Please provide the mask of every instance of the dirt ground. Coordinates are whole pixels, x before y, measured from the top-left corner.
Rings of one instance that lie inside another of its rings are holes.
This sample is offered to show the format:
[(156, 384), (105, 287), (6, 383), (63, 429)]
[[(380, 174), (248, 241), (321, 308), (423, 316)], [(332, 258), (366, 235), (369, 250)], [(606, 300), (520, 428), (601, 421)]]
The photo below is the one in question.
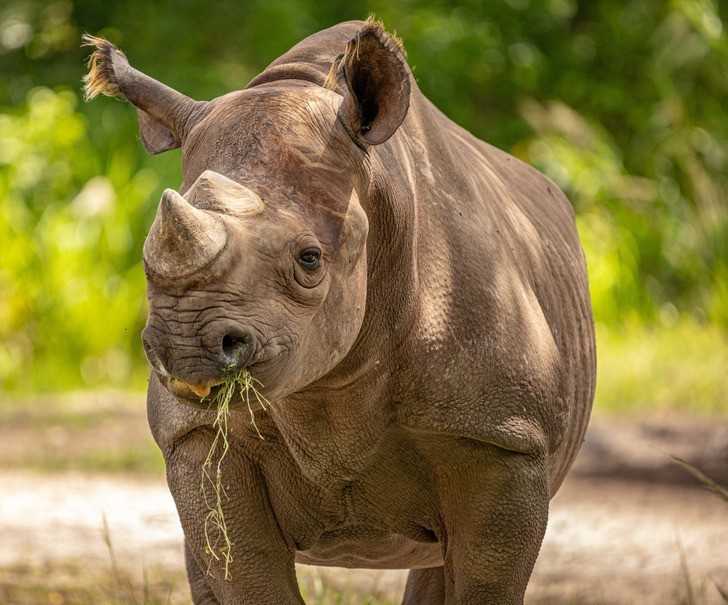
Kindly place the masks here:
[[(692, 583), (706, 603), (721, 603), (713, 582), (728, 587), (728, 507), (715, 496), (697, 489), (625, 481), (573, 477), (554, 500), (547, 534), (529, 590), (529, 603), (686, 603), (684, 574), (680, 559), (683, 551)], [(0, 533), (3, 545), (0, 551), (0, 568), (9, 569), (19, 566), (46, 567), (78, 560), (104, 569), (110, 558), (101, 532), (105, 516), (117, 561), (138, 575), (146, 565), (182, 570), (181, 535), (172, 501), (162, 482), (75, 474), (48, 476), (24, 473), (3, 473), (0, 477), (4, 495), (0, 501)], [(354, 572), (328, 568), (321, 575), (341, 588), (352, 588), (396, 600), (403, 586), (404, 572)], [(317, 574), (316, 570), (304, 569), (303, 574)]]
[[(590, 604), (724, 603), (718, 590), (728, 591), (728, 504), (704, 489), (665, 456), (667, 451), (684, 457), (719, 475), (728, 472), (728, 428), (722, 423), (670, 418), (625, 421), (595, 420), (577, 465), (552, 503), (548, 532), (527, 595), (527, 603)], [(180, 578), (173, 603), (189, 602), (182, 578), (182, 538), (173, 504), (159, 472), (153, 470), (141, 475), (30, 470), (3, 464), (0, 473), (0, 587), (23, 581), (19, 570), (36, 569), (46, 574), (74, 563), (88, 568), (108, 569), (109, 554), (102, 530), (105, 518), (116, 561), (132, 574), (141, 576), (147, 569), (164, 569)], [(308, 582), (325, 582), (398, 603), (406, 573), (303, 568), (300, 575)], [(14, 432), (14, 456), (22, 445), (10, 422), (0, 426), (0, 444)]]

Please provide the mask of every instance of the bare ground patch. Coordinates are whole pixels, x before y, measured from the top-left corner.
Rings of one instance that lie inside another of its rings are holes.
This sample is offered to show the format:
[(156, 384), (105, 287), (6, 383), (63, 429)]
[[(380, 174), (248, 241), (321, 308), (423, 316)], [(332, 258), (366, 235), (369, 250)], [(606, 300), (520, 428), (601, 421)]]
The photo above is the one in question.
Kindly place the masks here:
[[(725, 546), (728, 542), (728, 511), (724, 502), (705, 491), (683, 487), (575, 477), (567, 482), (553, 503), (550, 524), (529, 591), (529, 603), (627, 604), (687, 603), (685, 578), (680, 566), (680, 548), (684, 551), (693, 588), (701, 603), (721, 603), (715, 584), (728, 587), (728, 563)], [(109, 558), (102, 531), (105, 516), (119, 565), (141, 591), (146, 577), (155, 586), (171, 587), (172, 602), (186, 602), (182, 558), (182, 537), (171, 498), (161, 481), (69, 474), (50, 476), (15, 472), (0, 476), (4, 494), (0, 504), (0, 535), (4, 536), (0, 557), (0, 602), (22, 604), (47, 601), (22, 600), (16, 596), (30, 585), (50, 586), (49, 592), (62, 593), (63, 581), (82, 560), (85, 578), (102, 577), (109, 572)], [(352, 598), (374, 597), (396, 602), (403, 586), (404, 573), (302, 568), (302, 582), (308, 591), (345, 591)]]
[[(0, 603), (23, 605), (46, 603), (52, 605), (189, 603), (182, 559), (182, 537), (173, 504), (162, 479), (162, 464), (148, 433), (142, 396), (127, 397), (114, 394), (58, 403), (41, 399), (0, 406), (0, 537)], [(667, 459), (668, 452), (684, 457), (720, 479), (728, 467), (724, 420), (665, 417), (627, 420), (596, 418), (576, 467), (552, 503), (549, 528), (528, 593), (528, 604), (690, 604), (689, 590), (696, 605), (723, 603), (717, 587), (728, 590), (728, 505), (699, 487), (695, 479)], [(301, 566), (300, 578), (308, 602), (318, 604), (398, 603), (406, 573), (309, 568)], [(113, 569), (102, 530), (105, 517), (118, 564)]]
[(119, 392), (93, 392), (48, 396), (40, 396), (9, 400), (0, 400), (0, 469), (24, 468), (51, 472), (72, 470), (88, 472), (123, 473), (158, 475), (163, 471), (162, 457), (152, 439), (147, 425), (144, 395)]

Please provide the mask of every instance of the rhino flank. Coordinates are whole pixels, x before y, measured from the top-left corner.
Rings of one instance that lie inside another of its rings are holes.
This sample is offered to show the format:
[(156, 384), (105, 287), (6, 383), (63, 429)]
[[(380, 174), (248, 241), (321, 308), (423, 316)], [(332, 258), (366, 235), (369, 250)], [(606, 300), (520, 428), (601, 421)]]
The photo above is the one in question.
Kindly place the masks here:
[[(552, 182), (524, 163), (479, 140), (449, 120), (418, 89), (398, 40), (372, 21), (342, 23), (307, 38), (271, 64), (245, 88), (207, 102), (195, 101), (130, 67), (124, 54), (102, 38), (85, 38), (95, 48), (86, 82), (87, 95), (105, 94), (124, 98), (137, 107), (142, 142), (151, 153), (182, 147), (183, 181), (178, 190), (166, 189), (143, 250), (150, 312), (142, 340), (152, 369), (148, 393), (148, 422), (166, 461), (168, 481), (184, 531), (188, 575), (195, 604), (301, 604), (294, 562), (346, 567), (410, 569), (404, 604), (517, 604), (522, 598), (547, 525), (548, 507), (580, 447), (591, 410), (595, 381), (595, 344), (585, 265), (569, 202)], [(199, 475), (215, 434), (210, 426), (215, 414), (201, 399), (214, 394), (229, 369), (250, 371), (272, 406), (254, 411), (260, 439), (240, 396), (233, 400), (230, 422), (230, 450), (223, 463), (224, 509), (233, 555), (229, 580), (205, 547), (204, 526), (208, 510)]]

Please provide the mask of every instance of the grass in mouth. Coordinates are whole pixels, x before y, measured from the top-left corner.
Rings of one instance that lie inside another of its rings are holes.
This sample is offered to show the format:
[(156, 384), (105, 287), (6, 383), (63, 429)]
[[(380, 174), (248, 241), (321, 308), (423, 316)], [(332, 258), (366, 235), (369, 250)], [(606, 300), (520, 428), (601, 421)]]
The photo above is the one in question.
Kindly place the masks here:
[(256, 423), (252, 403), (257, 402), (263, 409), (267, 409), (270, 404), (255, 386), (263, 385), (245, 369), (238, 373), (226, 376), (224, 382), (210, 401), (210, 407), (217, 412), (212, 426), (216, 432), (208, 454), (202, 466), (201, 489), (208, 512), (204, 522), (205, 550), (209, 557), (208, 574), (213, 561), (223, 562), (225, 580), (231, 580), (230, 566), (233, 560), (232, 551), (232, 543), (229, 536), (222, 504), (228, 497), (222, 482), (222, 463), (229, 449), (229, 425), (230, 403), (238, 388), (242, 399), (246, 404), (250, 413), (251, 423), (260, 439), (264, 439)]

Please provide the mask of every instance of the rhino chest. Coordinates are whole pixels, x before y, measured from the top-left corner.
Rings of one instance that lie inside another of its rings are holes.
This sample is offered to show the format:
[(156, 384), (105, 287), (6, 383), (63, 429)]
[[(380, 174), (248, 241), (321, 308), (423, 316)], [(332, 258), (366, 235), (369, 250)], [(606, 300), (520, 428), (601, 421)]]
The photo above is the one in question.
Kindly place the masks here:
[(358, 566), (357, 561), (371, 565), (378, 561), (386, 567), (403, 557), (424, 557), (430, 562), (430, 556), (417, 551), (415, 544), (435, 544), (437, 515), (435, 493), (427, 465), (407, 443), (393, 441), (370, 456), (367, 467), (355, 475), (350, 467), (333, 462), (326, 464), (320, 461), (311, 468), (303, 468), (289, 452), (282, 455), (276, 464), (268, 466), (265, 473), (270, 501), (281, 528), (301, 555), (301, 561), (320, 564)]
[(409, 484), (406, 476), (401, 476), (396, 483), (384, 482), (368, 477), (361, 481), (353, 481), (320, 495), (320, 506), (307, 509), (302, 517), (293, 516), (282, 520), (285, 532), (289, 534), (295, 544), (297, 561), (305, 564), (359, 568), (374, 568), (387, 569), (429, 567), (442, 564), (441, 549), (431, 525), (434, 519), (425, 505), (430, 497), (422, 486)]

